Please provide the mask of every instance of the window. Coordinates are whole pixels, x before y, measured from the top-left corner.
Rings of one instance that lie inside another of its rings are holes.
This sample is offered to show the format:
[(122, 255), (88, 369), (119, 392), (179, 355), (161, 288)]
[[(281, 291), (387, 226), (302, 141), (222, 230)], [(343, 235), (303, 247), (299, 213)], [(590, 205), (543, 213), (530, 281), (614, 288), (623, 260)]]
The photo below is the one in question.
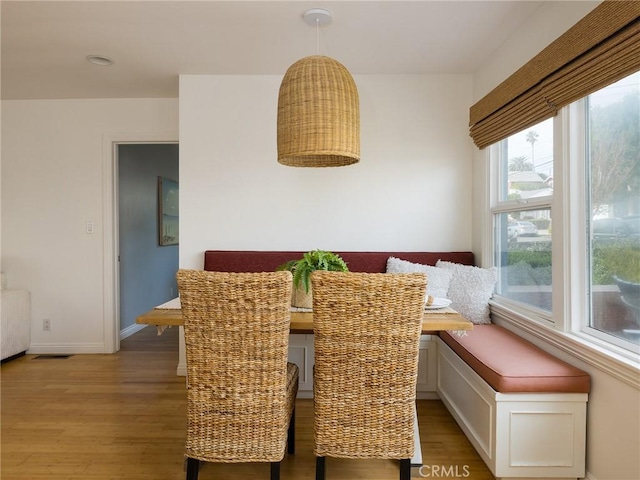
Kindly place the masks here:
[(586, 232), (589, 246), (586, 260), (589, 272), (590, 318), (586, 330), (606, 338), (613, 343), (623, 346), (628, 342), (640, 346), (640, 73), (636, 73), (587, 97), (587, 165), (586, 172), (588, 225)]
[(540, 311), (541, 315), (548, 317), (552, 310), (551, 250), (552, 246), (551, 204), (553, 197), (553, 120), (549, 119), (514, 135), (501, 142), (498, 149), (499, 164), (497, 201), (492, 210), (494, 221), (494, 256), (499, 279), (496, 293), (507, 299), (521, 303)]
[[(561, 110), (560, 115), (519, 132), (494, 145), (491, 149), (493, 175), (491, 211), (494, 229), (494, 263), (500, 273), (495, 302), (508, 306), (530, 321), (545, 322), (557, 329), (585, 334), (601, 342), (635, 352), (640, 350), (640, 71), (598, 91)], [(565, 225), (556, 225), (559, 233), (563, 227), (572, 234), (552, 243), (553, 210), (561, 208)], [(553, 297), (553, 282), (568, 285), (568, 293)], [(568, 312), (573, 312), (574, 319), (562, 318)], [(554, 265), (552, 278), (552, 258), (562, 265)], [(558, 180), (554, 194), (553, 176)], [(566, 305), (554, 305), (553, 298)]]

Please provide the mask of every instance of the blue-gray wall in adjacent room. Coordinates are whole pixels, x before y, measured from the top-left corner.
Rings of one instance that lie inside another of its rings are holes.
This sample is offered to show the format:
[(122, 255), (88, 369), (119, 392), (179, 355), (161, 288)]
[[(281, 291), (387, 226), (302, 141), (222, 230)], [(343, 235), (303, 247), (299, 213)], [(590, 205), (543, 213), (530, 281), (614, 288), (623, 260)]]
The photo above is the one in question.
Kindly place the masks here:
[(120, 329), (121, 333), (135, 324), (136, 317), (148, 310), (177, 296), (177, 286), (175, 276), (178, 269), (178, 245), (160, 246), (158, 230), (158, 176), (178, 181), (178, 144), (120, 144), (118, 148), (118, 215), (119, 235)]

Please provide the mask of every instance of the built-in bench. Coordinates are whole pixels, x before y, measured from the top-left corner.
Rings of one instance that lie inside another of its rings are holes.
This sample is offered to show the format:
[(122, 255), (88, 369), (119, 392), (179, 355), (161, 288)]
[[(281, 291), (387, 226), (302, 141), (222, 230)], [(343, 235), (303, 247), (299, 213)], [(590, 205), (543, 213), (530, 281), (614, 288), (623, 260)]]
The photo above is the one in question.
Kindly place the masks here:
[[(443, 332), (438, 336), (425, 336), (421, 342), (417, 396), (427, 398), (440, 397), (497, 479), (555, 479), (582, 478), (585, 473), (586, 404), (590, 385), (589, 375), (554, 357), (498, 325), (476, 325), (468, 335), (461, 337)], [(301, 257), (304, 252), (268, 251), (220, 251), (210, 250), (205, 252), (204, 269), (234, 272), (271, 271), (286, 261)], [(337, 252), (348, 264), (351, 271), (385, 272), (388, 258), (392, 256), (411, 262), (433, 266), (439, 260), (469, 265), (474, 265), (473, 252)], [(292, 335), (290, 341), (290, 359), (300, 367), (300, 395), (312, 396), (313, 339), (311, 335)]]
[[(433, 266), (440, 260), (467, 265), (474, 265), (474, 253), (469, 251), (417, 252), (388, 251), (384, 252), (354, 251), (334, 251), (344, 259), (351, 272), (385, 273), (389, 257), (395, 257), (410, 262)], [(238, 272), (250, 272), (273, 271), (280, 265), (290, 260), (302, 258), (304, 251), (254, 251), (208, 250), (204, 252), (204, 270), (211, 271)], [(290, 336), (289, 347), (289, 361), (297, 364), (300, 370), (299, 398), (311, 398), (313, 393), (313, 382), (314, 342), (313, 335), (295, 334)], [(423, 335), (420, 344), (420, 351), (417, 393), (418, 398), (437, 398), (436, 389), (436, 352), (435, 335)], [(181, 353), (178, 371), (186, 373), (186, 357)]]
[(554, 479), (581, 478), (585, 476), (586, 408), (591, 379), (588, 374), (558, 359), (503, 327), (492, 324), (475, 326), (469, 334), (462, 337), (442, 331), (437, 340), (437, 393), (497, 479)]

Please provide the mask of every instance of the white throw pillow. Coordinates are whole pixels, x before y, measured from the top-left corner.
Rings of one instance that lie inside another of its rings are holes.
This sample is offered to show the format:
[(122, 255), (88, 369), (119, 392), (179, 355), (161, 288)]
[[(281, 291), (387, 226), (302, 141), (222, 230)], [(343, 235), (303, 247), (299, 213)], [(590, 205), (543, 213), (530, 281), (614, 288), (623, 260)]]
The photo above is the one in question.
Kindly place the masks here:
[(435, 266), (454, 272), (449, 286), (448, 297), (452, 302), (451, 307), (456, 310), (463, 316), (475, 324), (491, 324), (489, 304), (489, 300), (492, 296), (497, 279), (497, 273), (495, 268), (486, 269), (439, 260)]
[(393, 257), (389, 257), (387, 261), (387, 273), (425, 273), (428, 281), (427, 288), (427, 295), (437, 298), (448, 298), (447, 294), (451, 280), (454, 273), (448, 270), (432, 266), (414, 263)]

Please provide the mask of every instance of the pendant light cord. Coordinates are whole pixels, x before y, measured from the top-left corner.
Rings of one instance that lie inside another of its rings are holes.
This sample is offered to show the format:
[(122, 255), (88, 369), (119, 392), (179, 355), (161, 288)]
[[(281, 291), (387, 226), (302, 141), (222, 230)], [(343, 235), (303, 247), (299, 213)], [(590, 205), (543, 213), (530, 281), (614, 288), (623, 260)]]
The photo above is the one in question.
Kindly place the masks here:
[(319, 18), (316, 18), (316, 55), (319, 55), (319, 25), (320, 21)]

